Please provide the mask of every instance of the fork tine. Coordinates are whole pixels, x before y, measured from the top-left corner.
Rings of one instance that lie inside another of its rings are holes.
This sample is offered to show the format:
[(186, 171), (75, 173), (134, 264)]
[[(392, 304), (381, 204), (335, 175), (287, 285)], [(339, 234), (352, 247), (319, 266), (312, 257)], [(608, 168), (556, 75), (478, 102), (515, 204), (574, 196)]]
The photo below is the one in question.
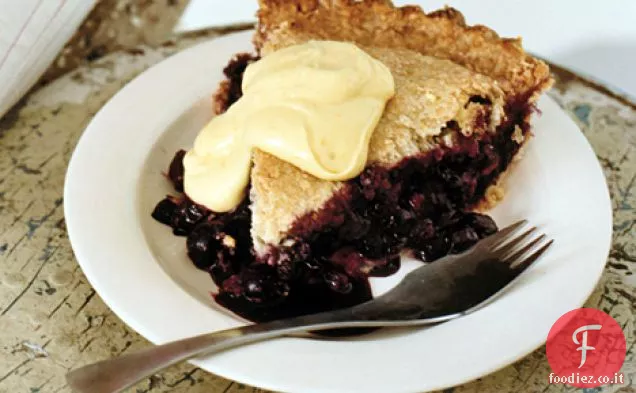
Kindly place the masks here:
[(554, 240), (550, 239), (549, 241), (524, 259), (518, 263), (512, 269), (519, 274), (526, 270), (530, 266), (553, 244)]
[(506, 255), (511, 251), (517, 247), (520, 243), (537, 229), (537, 228), (533, 226), (528, 230), (519, 235), (514, 236), (511, 240), (495, 250), (495, 253), (500, 256)]
[[(469, 313), (482, 308), (489, 304), (500, 295), (503, 289), (510, 285), (528, 268), (541, 257), (544, 252), (553, 244), (553, 240), (551, 238), (548, 242), (522, 260), (513, 267), (510, 267), (508, 271), (511, 273), (507, 279), (507, 283), (503, 286), (493, 295), (484, 300), (464, 313)], [(538, 238), (541, 238), (545, 235), (543, 235)]]
[(509, 238), (509, 236), (522, 226), (528, 223), (528, 220), (523, 219), (512, 224), (504, 228), (484, 239), (479, 243), (485, 247), (493, 247), (499, 245), (504, 241)]
[(542, 240), (546, 237), (545, 234), (541, 234), (515, 252), (516, 248), (504, 254), (500, 254), (501, 260), (505, 262), (510, 264), (519, 259), (523, 255), (529, 251)]
[(505, 263), (513, 264), (516, 261), (521, 259), (524, 255), (530, 251), (543, 240), (547, 238), (545, 234), (541, 234), (541, 235), (537, 237), (528, 243), (518, 250), (514, 252), (510, 252), (502, 256), (501, 260)]

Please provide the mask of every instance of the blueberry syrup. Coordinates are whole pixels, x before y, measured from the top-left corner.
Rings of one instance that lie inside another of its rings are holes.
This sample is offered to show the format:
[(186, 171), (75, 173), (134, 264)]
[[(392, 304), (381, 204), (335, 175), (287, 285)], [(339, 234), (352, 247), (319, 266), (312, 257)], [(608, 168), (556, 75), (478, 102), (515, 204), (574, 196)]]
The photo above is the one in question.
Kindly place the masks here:
[[(451, 133), (454, 139), (453, 147), (440, 147), (423, 155), (406, 159), (391, 169), (372, 165), (351, 181), (320, 210), (299, 218), (289, 231), (289, 237), (263, 255), (256, 257), (250, 235), (251, 215), (247, 198), (232, 212), (217, 214), (191, 201), (184, 195), (167, 197), (158, 203), (151, 215), (158, 221), (172, 227), (174, 234), (186, 236), (188, 255), (196, 267), (209, 273), (219, 289), (215, 298), (218, 303), (246, 319), (259, 322), (347, 307), (366, 301), (372, 298), (368, 278), (389, 276), (400, 268), (400, 253), (406, 253), (425, 262), (432, 262), (446, 255), (463, 251), (497, 230), (497, 226), (489, 216), (469, 211), (482, 199), (486, 189), (508, 165), (520, 146), (511, 139), (516, 126), (527, 132), (528, 127), (524, 120), (531, 109), (523, 98), (509, 103), (506, 109), (507, 119), (495, 134), (484, 134), (478, 138), (463, 137), (456, 122), (448, 122), (445, 132)], [(167, 175), (177, 192), (183, 190), (183, 151), (178, 151), (171, 163)], [(244, 67), (230, 64), (226, 69), (226, 75), (233, 85), (240, 84)], [(231, 105), (240, 95), (226, 95), (225, 107)], [(470, 101), (489, 105), (487, 99), (476, 97)], [(238, 56), (234, 61), (247, 62), (254, 58)]]

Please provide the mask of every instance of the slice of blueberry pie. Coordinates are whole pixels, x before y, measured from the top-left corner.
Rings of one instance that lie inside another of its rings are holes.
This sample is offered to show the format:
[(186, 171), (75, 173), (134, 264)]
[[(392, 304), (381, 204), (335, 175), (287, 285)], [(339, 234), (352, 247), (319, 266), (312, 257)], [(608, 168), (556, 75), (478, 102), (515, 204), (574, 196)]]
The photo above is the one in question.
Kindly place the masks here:
[(368, 276), (387, 276), (398, 270), (402, 253), (428, 262), (464, 250), (498, 229), (490, 217), (477, 212), (503, 197), (497, 183), (530, 135), (529, 122), (536, 100), (553, 83), (546, 64), (526, 54), (517, 39), (503, 39), (485, 26), (467, 26), (459, 12), (450, 8), (426, 14), (417, 7), (395, 7), (386, 0), (261, 0), (255, 37), (256, 54), (238, 54), (224, 70), (226, 77), (214, 96), (217, 116), (201, 131), (190, 150), (177, 152), (167, 174), (180, 196), (170, 196), (158, 203), (152, 217), (172, 227), (175, 234), (187, 236), (188, 255), (196, 266), (209, 272), (219, 288), (216, 301), (250, 320), (262, 321), (354, 305), (371, 298)]

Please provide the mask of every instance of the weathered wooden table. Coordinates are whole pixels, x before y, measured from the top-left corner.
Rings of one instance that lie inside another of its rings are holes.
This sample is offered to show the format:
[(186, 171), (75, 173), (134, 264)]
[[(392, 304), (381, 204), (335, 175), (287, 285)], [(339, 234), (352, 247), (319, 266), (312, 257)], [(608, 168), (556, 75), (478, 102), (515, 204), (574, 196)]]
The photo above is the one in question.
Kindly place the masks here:
[[(53, 393), (71, 391), (65, 386), (64, 375), (70, 368), (144, 347), (149, 344), (124, 324), (107, 308), (87, 282), (74, 258), (66, 233), (62, 205), (62, 194), (65, 171), (74, 146), (85, 127), (102, 105), (129, 80), (148, 67), (185, 47), (223, 33), (219, 31), (209, 31), (160, 44), (147, 40), (153, 45), (117, 50), (127, 45), (98, 49), (82, 46), (83, 52), (90, 62), (77, 68), (78, 61), (58, 60), (47, 75), (50, 83), (36, 89), (0, 122), (0, 392)], [(624, 368), (625, 384), (587, 390), (597, 392), (636, 392), (635, 328), (634, 315), (636, 311), (636, 257), (636, 105), (563, 70), (556, 70), (558, 83), (550, 93), (578, 124), (592, 145), (604, 169), (612, 196), (614, 211), (614, 242), (602, 280), (586, 305), (606, 311), (620, 322), (627, 336), (628, 352)], [(517, 363), (486, 377), (446, 392), (565, 392), (577, 389), (546, 384), (550, 372), (543, 347)], [(132, 392), (218, 392), (261, 391), (214, 376), (187, 364), (183, 364), (156, 375), (138, 385)], [(72, 64), (71, 70), (58, 78), (65, 65)], [(141, 22), (152, 21), (152, 14), (145, 13)], [(97, 59), (111, 49), (116, 50)]]

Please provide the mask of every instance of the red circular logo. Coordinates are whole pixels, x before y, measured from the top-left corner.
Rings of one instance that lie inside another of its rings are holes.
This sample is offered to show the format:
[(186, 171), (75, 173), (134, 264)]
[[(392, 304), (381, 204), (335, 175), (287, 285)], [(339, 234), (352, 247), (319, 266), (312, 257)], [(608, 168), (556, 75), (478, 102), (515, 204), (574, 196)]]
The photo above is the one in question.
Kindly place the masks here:
[(549, 382), (565, 384), (577, 387), (596, 387), (607, 384), (621, 383), (622, 376), (619, 372), (624, 362), (626, 354), (626, 343), (625, 336), (621, 327), (611, 316), (599, 310), (590, 308), (580, 308), (568, 312), (559, 318), (550, 330), (546, 345), (547, 358), (553, 372), (549, 377)]

